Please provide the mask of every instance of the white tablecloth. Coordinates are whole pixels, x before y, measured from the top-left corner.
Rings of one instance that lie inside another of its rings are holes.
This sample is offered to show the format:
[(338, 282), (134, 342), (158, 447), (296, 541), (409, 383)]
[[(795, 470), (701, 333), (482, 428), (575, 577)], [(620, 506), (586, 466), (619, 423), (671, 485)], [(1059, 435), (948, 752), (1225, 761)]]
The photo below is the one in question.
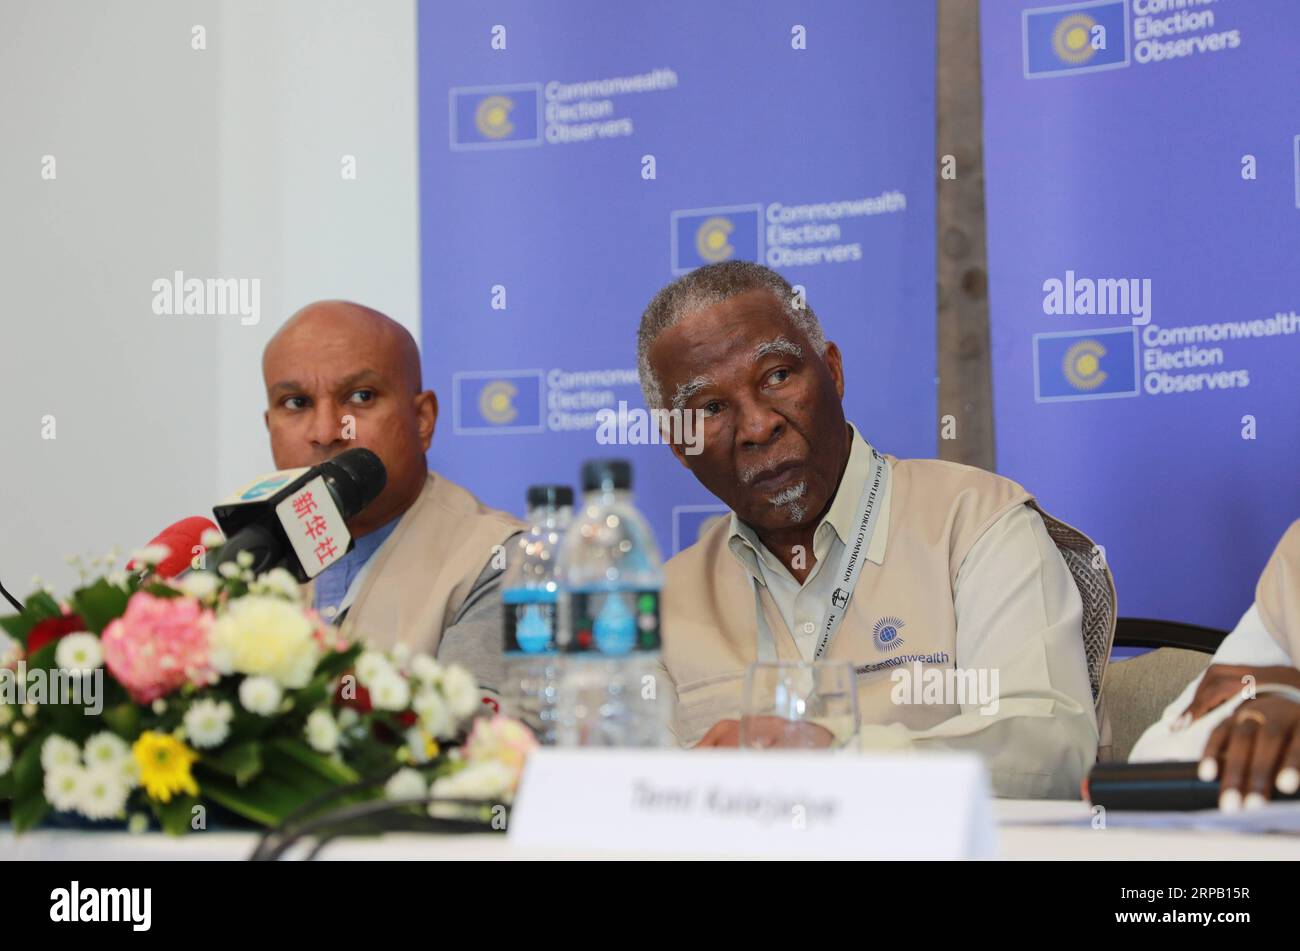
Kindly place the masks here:
[[(1050, 859), (1109, 860), (1300, 859), (1300, 835), (1262, 834), (1121, 828), (1113, 821), (1106, 829), (1094, 829), (1088, 805), (1080, 802), (998, 800), (994, 804), (998, 820), (999, 856), (1004, 859)], [(240, 860), (247, 858), (257, 842), (256, 834), (211, 831), (175, 838), (157, 834), (40, 830), (16, 837), (8, 827), (0, 829), (0, 859), (33, 860), (170, 860), (185, 859)], [(685, 858), (717, 856), (658, 855), (520, 850), (503, 835), (438, 836), (401, 834), (382, 837), (340, 840), (321, 852), (324, 859), (447, 860), (516, 860), (570, 858)]]

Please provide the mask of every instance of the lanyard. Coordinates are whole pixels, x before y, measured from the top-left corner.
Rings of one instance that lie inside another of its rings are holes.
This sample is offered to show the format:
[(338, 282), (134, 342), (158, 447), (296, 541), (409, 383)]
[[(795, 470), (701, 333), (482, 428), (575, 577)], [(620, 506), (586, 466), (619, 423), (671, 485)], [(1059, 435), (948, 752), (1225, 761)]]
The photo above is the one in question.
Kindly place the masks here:
[[(825, 600), (820, 635), (813, 660), (820, 661), (826, 653), (847, 611), (850, 600), (858, 582), (865, 556), (876, 528), (878, 504), (888, 483), (889, 468), (885, 459), (872, 446), (872, 467), (864, 486), (855, 516), (856, 530), (850, 544), (846, 544), (834, 579), (835, 586)], [(757, 629), (757, 658), (759, 662), (769, 663), (777, 661), (776, 643), (766, 618), (757, 579), (750, 576), (755, 598)]]

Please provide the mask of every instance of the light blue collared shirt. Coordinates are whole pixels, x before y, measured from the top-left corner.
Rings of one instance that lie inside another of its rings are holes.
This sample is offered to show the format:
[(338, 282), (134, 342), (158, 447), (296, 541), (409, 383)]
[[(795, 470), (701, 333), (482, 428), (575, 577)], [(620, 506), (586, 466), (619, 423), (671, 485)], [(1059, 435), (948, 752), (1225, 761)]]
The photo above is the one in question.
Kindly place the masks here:
[(329, 621), (336, 621), (339, 608), (354, 580), (361, 572), (374, 554), (391, 534), (400, 520), (399, 516), (373, 532), (355, 539), (355, 546), (342, 558), (330, 565), (314, 579), (314, 607)]

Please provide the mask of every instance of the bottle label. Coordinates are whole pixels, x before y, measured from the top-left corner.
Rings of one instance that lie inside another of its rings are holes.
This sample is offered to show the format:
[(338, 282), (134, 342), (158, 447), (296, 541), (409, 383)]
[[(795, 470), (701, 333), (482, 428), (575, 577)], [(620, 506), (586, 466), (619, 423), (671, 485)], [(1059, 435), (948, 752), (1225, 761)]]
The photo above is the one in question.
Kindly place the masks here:
[(556, 650), (555, 630), (556, 620), (556, 594), (551, 592), (524, 589), (503, 592), (504, 632), (504, 653), (532, 655), (551, 653)]
[(570, 599), (570, 637), (565, 648), (572, 653), (598, 653), (610, 656), (619, 656), (637, 652), (657, 652), (661, 646), (658, 590), (612, 591), (572, 592)]

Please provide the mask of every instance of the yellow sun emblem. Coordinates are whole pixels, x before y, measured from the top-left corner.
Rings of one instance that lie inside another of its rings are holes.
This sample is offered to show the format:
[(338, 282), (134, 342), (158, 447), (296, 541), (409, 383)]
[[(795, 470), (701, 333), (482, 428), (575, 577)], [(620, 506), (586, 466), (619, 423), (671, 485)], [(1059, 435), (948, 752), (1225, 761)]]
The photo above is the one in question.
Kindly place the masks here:
[(483, 417), (491, 423), (501, 425), (511, 422), (517, 417), (518, 411), (513, 402), (518, 392), (517, 388), (507, 381), (496, 381), (484, 387), (479, 396), (479, 408)]
[(1096, 389), (1104, 383), (1108, 375), (1101, 367), (1101, 359), (1106, 353), (1105, 347), (1098, 341), (1090, 339), (1077, 342), (1068, 348), (1063, 359), (1063, 371), (1068, 381), (1075, 389), (1089, 391)]
[(508, 117), (514, 106), (513, 100), (505, 96), (495, 95), (486, 97), (477, 107), (475, 117), (476, 126), (483, 136), (493, 139), (500, 139), (509, 136), (514, 128)]
[(695, 243), (698, 255), (705, 261), (716, 262), (726, 260), (734, 253), (735, 247), (729, 243), (729, 237), (735, 226), (730, 220), (724, 217), (712, 217), (705, 220), (697, 230)]
[(1096, 20), (1087, 14), (1075, 13), (1062, 18), (1055, 28), (1052, 39), (1054, 52), (1064, 62), (1075, 65), (1085, 62), (1093, 56), (1096, 51), (1091, 44), (1091, 30), (1096, 24)]

